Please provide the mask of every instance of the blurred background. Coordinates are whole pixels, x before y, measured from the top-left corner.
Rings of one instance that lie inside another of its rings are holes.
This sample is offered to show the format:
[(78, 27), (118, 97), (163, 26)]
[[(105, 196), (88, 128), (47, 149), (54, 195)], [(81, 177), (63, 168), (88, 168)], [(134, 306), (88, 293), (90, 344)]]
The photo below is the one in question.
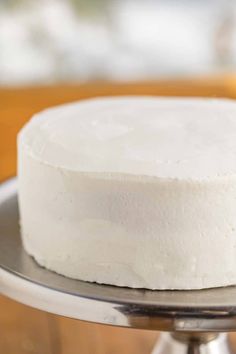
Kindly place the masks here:
[(0, 0), (0, 85), (32, 85), (65, 82), (111, 81), (126, 81), (183, 78), (219, 74), (236, 71), (236, 0), (69, 0)]

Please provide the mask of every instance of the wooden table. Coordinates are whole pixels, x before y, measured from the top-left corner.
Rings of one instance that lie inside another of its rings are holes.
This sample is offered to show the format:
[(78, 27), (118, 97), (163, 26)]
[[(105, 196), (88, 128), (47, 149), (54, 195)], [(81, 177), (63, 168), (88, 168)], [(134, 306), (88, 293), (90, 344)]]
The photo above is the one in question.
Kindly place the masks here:
[[(116, 328), (77, 321), (56, 316), (33, 309), (17, 303), (0, 295), (0, 353), (7, 354), (50, 354), (149, 354), (154, 344), (158, 334), (154, 332)], [(208, 79), (201, 79), (190, 81), (111, 85), (98, 83), (91, 85), (47, 87), (43, 88), (0, 89), (0, 181), (16, 174), (16, 135), (19, 130), (32, 114), (46, 107), (87, 97), (106, 95), (132, 94), (173, 95), (225, 97), (236, 98), (236, 79), (232, 76), (222, 78)], [(236, 348), (236, 335), (232, 334), (231, 338)]]

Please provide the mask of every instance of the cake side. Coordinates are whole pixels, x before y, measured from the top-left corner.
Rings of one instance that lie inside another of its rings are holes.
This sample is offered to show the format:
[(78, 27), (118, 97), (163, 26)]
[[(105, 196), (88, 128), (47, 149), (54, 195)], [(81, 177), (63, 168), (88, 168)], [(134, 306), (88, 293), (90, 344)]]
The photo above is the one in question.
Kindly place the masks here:
[[(34, 256), (39, 263), (50, 269), (73, 278), (123, 286), (140, 287), (155, 289), (190, 289), (236, 284), (235, 235), (236, 226), (235, 217), (235, 180), (230, 184), (224, 180), (213, 183), (204, 183), (196, 184), (181, 182), (140, 183), (110, 181), (83, 177), (76, 173), (72, 175), (43, 165), (35, 166), (35, 161), (24, 161), (24, 171), (31, 170), (30, 177), (24, 176), (24, 183), (20, 185), (21, 191), (20, 195), (21, 221), (24, 244), (29, 253)], [(44, 188), (34, 188), (35, 184)]]

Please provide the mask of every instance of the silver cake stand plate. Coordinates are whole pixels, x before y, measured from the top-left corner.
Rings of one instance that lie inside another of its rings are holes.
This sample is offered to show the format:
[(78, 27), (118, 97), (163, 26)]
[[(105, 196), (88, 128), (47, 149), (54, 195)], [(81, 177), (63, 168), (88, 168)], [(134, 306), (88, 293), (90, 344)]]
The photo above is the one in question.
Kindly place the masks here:
[(207, 353), (222, 354), (230, 352), (227, 337), (223, 332), (236, 331), (236, 287), (230, 287), (197, 291), (151, 291), (142, 289), (138, 290), (90, 283), (75, 280), (64, 277), (38, 266), (32, 258), (26, 254), (22, 246), (19, 229), (18, 218), (17, 193), (17, 179), (12, 179), (0, 185), (0, 292), (5, 295), (24, 304), (52, 313), (77, 319), (111, 325), (169, 332), (163, 334), (152, 352), (156, 354), (187, 353)]

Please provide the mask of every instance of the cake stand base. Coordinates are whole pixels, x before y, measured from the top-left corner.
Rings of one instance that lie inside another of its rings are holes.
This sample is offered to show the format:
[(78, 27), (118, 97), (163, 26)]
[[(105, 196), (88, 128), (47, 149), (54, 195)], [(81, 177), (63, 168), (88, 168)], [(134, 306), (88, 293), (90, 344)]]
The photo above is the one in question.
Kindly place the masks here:
[(228, 338), (225, 332), (236, 331), (236, 286), (223, 288), (194, 291), (153, 291), (142, 289), (132, 289), (94, 284), (67, 278), (42, 268), (25, 252), (21, 242), (17, 198), (17, 180), (13, 179), (0, 185), (0, 293), (27, 305), (55, 314), (77, 319), (117, 326), (121, 326), (140, 329), (163, 331), (159, 340), (151, 354), (227, 354), (232, 353), (229, 345)]
[(153, 354), (231, 354), (233, 353), (230, 347), (228, 337), (226, 334), (204, 333), (162, 333), (152, 353)]

